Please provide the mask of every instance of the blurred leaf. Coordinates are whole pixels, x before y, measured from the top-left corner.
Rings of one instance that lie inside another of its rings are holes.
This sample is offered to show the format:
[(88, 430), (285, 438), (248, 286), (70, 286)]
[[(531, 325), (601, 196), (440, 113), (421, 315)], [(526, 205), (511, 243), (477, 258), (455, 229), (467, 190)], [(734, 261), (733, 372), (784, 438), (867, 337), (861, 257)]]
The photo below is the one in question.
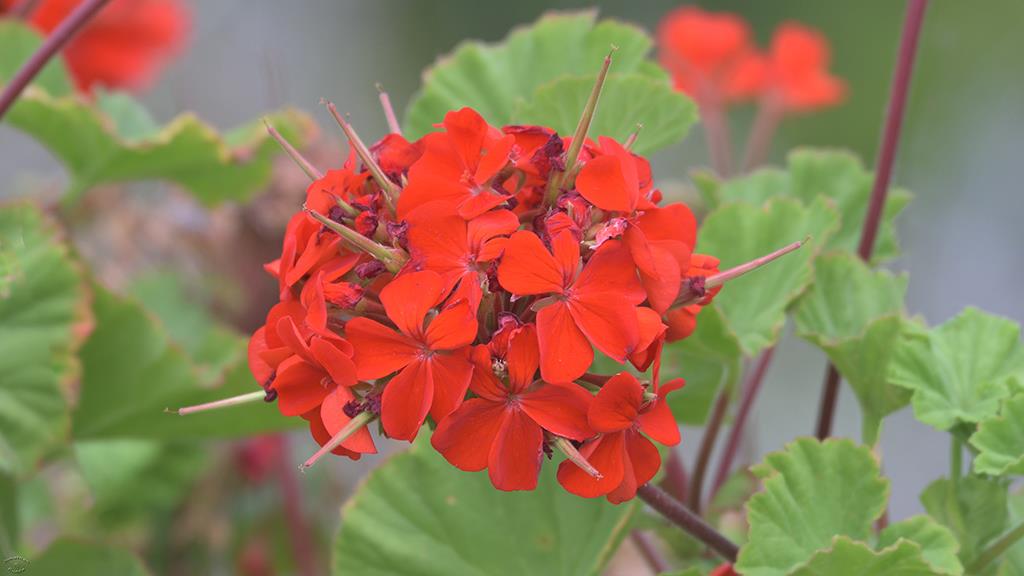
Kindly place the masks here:
[(835, 211), (819, 200), (807, 208), (794, 199), (776, 199), (761, 207), (741, 202), (724, 204), (709, 214), (700, 228), (697, 249), (701, 253), (714, 255), (721, 260), (721, 269), (725, 270), (767, 254), (810, 235), (812, 239), (808, 245), (740, 278), (730, 281), (715, 299), (715, 303), (732, 332), (738, 337), (743, 352), (750, 357), (777, 342), (784, 324), (788, 305), (799, 296), (811, 281), (811, 261), (816, 251), (829, 238), (837, 223)]
[(1015, 375), (1024, 374), (1024, 348), (1020, 341), (1020, 328), (1016, 323), (969, 307), (955, 317), (928, 332), (903, 339), (895, 351), (889, 377), (891, 382), (913, 391), (912, 402), (916, 419), (945, 431), (962, 422), (975, 423), (991, 417), (998, 412), (1000, 400), (1010, 395), (1009, 381)]
[(557, 574), (572, 575), (598, 574), (627, 530), (635, 504), (612, 505), (601, 499), (583, 499), (567, 493), (556, 483), (554, 462), (546, 462), (537, 489), (531, 492), (501, 492), (492, 486), (486, 473), (466, 473), (451, 466), (431, 448), (424, 434), (409, 452), (397, 455), (374, 471), (344, 507), (342, 524), (334, 545), (333, 574), (367, 576), (402, 574), (425, 576)]
[[(783, 196), (795, 197), (808, 204), (821, 195), (832, 201), (840, 217), (841, 226), (827, 244), (825, 249), (839, 249), (850, 252), (856, 252), (869, 202), (874, 177), (851, 152), (832, 150), (797, 149), (790, 153), (786, 171), (770, 168), (759, 170), (747, 176), (724, 183), (721, 188), (721, 195), (724, 201), (742, 200), (760, 205), (772, 198)], [(889, 192), (883, 212), (883, 217), (872, 260), (878, 262), (889, 260), (900, 254), (893, 221), (911, 200), (910, 192), (893, 187)]]
[[(609, 77), (604, 85), (595, 117), (589, 132), (590, 137), (609, 136), (622, 143), (642, 124), (643, 128), (631, 150), (638, 154), (647, 154), (683, 140), (690, 128), (697, 120), (696, 107), (691, 100), (664, 81), (637, 74)], [(513, 123), (518, 124), (545, 125), (564, 135), (573, 134), (596, 80), (596, 76), (560, 78), (538, 88), (530, 101), (520, 102), (513, 115)]]
[(0, 471), (0, 554), (5, 558), (12, 556), (17, 549), (20, 536), (20, 523), (18, 505), (18, 485), (11, 475)]
[(686, 386), (669, 396), (669, 404), (677, 420), (681, 423), (691, 425), (702, 425), (706, 419), (719, 390), (727, 386), (734, 387), (742, 371), (742, 356), (736, 336), (726, 327), (721, 314), (714, 303), (701, 309), (695, 331), (687, 339), (665, 345), (663, 352), (661, 373), (664, 380), (680, 376), (686, 378)]
[[(889, 490), (889, 482), (881, 477), (878, 463), (869, 449), (847, 440), (832, 439), (821, 442), (803, 437), (788, 445), (784, 451), (767, 455), (762, 463), (752, 468), (753, 473), (763, 479), (763, 490), (751, 498), (747, 505), (748, 518), (750, 526), (749, 540), (741, 549), (736, 569), (746, 576), (773, 576), (786, 574), (814, 556), (816, 551), (830, 547), (835, 536), (846, 536), (858, 540), (865, 540), (872, 536), (872, 523), (883, 513)], [(810, 564), (816, 566), (828, 560), (816, 560)], [(804, 571), (809, 575), (822, 572)]]
[[(1024, 540), (1013, 545), (1005, 554), (1004, 558), (998, 571), (998, 576), (1024, 576)], [(1019, 490), (1009, 496), (1009, 509), (1010, 525), (1015, 526), (1024, 521), (1024, 490)]]
[[(35, 52), (42, 42), (42, 38), (36, 30), (20, 22), (10, 19), (0, 20), (0, 84), (13, 76)], [(62, 96), (73, 92), (73, 87), (63, 61), (59, 56), (51, 59), (43, 69), (33, 80), (33, 85), (40, 86), (54, 96)]]
[(966, 476), (954, 482), (945, 478), (934, 481), (922, 492), (920, 499), (928, 514), (937, 521), (949, 528), (960, 543), (960, 561), (969, 566), (983, 546), (1002, 533), (1007, 524), (1007, 486), (1005, 482), (974, 476)]
[[(443, 57), (424, 73), (422, 87), (412, 100), (406, 112), (404, 129), (408, 136), (417, 138), (433, 130), (433, 125), (441, 121), (446, 112), (468, 106), (473, 108), (493, 125), (510, 124), (517, 107), (533, 99), (535, 92), (543, 85), (566, 76), (584, 76), (597, 74), (612, 45), (618, 46), (610, 71), (612, 75), (639, 74), (667, 83), (666, 74), (657, 65), (644, 60), (653, 42), (643, 30), (633, 25), (611, 20), (596, 21), (596, 11), (581, 12), (547, 14), (531, 25), (515, 29), (501, 42), (492, 45), (470, 40), (462, 43), (449, 55)], [(602, 95), (602, 100), (622, 101), (607, 89)], [(630, 118), (630, 125), (642, 119)]]
[(63, 389), (76, 376), (78, 365), (74, 353), (82, 339), (88, 316), (87, 296), (77, 264), (72, 261), (65, 246), (59, 240), (56, 228), (39, 210), (25, 203), (0, 208), (0, 258), (5, 264), (6, 281), (0, 287), (0, 436), (0, 469), (20, 475), (33, 468), (36, 461), (66, 435), (69, 427), (68, 408)]
[(790, 576), (933, 576), (937, 574), (922, 557), (922, 549), (916, 544), (905, 539), (894, 546), (876, 552), (863, 542), (856, 542), (847, 537), (837, 535), (828, 548), (819, 550), (806, 562), (786, 574)]
[(77, 442), (74, 446), (75, 459), (94, 497), (93, 513), (105, 526), (117, 525), (137, 519), (151, 519), (159, 514), (170, 512), (178, 506), (203, 467), (207, 454), (193, 445), (168, 443), (146, 440), (119, 439), (111, 440)]
[(799, 300), (794, 315), (799, 335), (823, 350), (852, 388), (860, 404), (863, 421), (862, 441), (870, 446), (876, 444), (882, 418), (908, 404), (910, 396), (907, 390), (889, 384), (888, 373), (892, 354), (903, 333), (902, 310), (907, 281), (906, 276), (896, 276), (884, 271), (873, 271), (852, 253), (837, 253), (819, 258), (815, 263), (815, 280), (810, 290)]
[(1005, 474), (1024, 475), (1024, 393), (1019, 393), (1004, 401), (998, 415), (983, 421), (979, 424), (978, 429), (970, 438), (970, 444), (980, 452), (973, 462), (975, 473), (999, 476)]
[[(108, 183), (141, 180), (166, 180), (184, 187), (206, 206), (228, 200), (245, 200), (265, 185), (271, 175), (271, 160), (280, 151), (277, 143), (267, 135), (261, 121), (255, 121), (222, 135), (190, 113), (181, 115), (159, 130), (142, 106), (127, 94), (100, 94), (96, 105), (69, 91), (70, 84), (60, 64), (48, 69), (46, 77), (26, 90), (8, 113), (6, 121), (34, 138), (64, 164), (70, 179), (69, 196), (72, 200), (94, 186)], [(0, 31), (0, 83), (6, 82), (42, 40), (19, 24), (4, 23)], [(293, 109), (268, 115), (268, 119), (287, 138), (298, 146), (314, 132), (312, 121), (304, 114)]]
[(106, 576), (148, 576), (150, 573), (139, 559), (129, 551), (115, 547), (66, 539), (59, 539), (44, 551), (42, 555), (30, 561), (26, 574), (33, 576)]
[(939, 574), (958, 575), (963, 573), (963, 568), (957, 556), (959, 545), (956, 539), (948, 529), (927, 516), (915, 516), (888, 526), (879, 534), (878, 548), (886, 548), (898, 544), (901, 539), (916, 543), (921, 547), (923, 559)]
[[(260, 402), (186, 417), (163, 413), (166, 408), (177, 408), (259, 390), (259, 384), (252, 378), (244, 359), (227, 370), (218, 387), (202, 387), (203, 379), (184, 352), (170, 342), (163, 329), (135, 302), (117, 297), (97, 286), (93, 302), (96, 328), (81, 350), (83, 367), (81, 396), (73, 417), (73, 435), (76, 440), (108, 438), (141, 438), (175, 440), (217, 437), (235, 437), (290, 428), (303, 424), (299, 419), (282, 417), (275, 406)], [(238, 341), (236, 345), (242, 347), (245, 342)]]

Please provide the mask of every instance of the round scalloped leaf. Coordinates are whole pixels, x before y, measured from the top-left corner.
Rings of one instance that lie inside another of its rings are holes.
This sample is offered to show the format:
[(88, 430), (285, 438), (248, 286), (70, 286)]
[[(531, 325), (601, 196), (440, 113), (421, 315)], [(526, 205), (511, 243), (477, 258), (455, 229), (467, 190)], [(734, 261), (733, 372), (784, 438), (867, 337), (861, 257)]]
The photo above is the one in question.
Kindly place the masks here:
[[(1019, 541), (1005, 552), (1001, 565), (997, 573), (1000, 576), (1020, 576), (1024, 575), (1024, 541)], [(1009, 512), (1011, 520), (1011, 524), (1015, 526), (1024, 521), (1024, 490), (1019, 490), (1009, 497)]]
[(748, 501), (749, 540), (741, 549), (736, 569), (746, 576), (782, 576), (811, 559), (815, 552), (829, 547), (836, 536), (846, 536), (858, 540), (866, 540), (872, 533), (872, 524), (884, 511), (890, 484), (881, 477), (878, 463), (868, 447), (859, 446), (848, 440), (832, 439), (822, 442), (804, 437), (788, 445), (784, 451), (770, 454), (751, 471), (763, 479), (764, 489)]
[(844, 252), (823, 256), (815, 261), (815, 280), (811, 288), (798, 302), (794, 315), (799, 335), (822, 349), (851, 386), (860, 404), (863, 419), (862, 440), (872, 446), (877, 440), (880, 424), (885, 416), (905, 406), (910, 400), (909, 392), (890, 383), (888, 379), (889, 366), (893, 351), (903, 334), (902, 309), (907, 280), (905, 276), (895, 276), (885, 271), (873, 271), (853, 254)]
[(958, 315), (932, 330), (903, 339), (895, 352), (889, 375), (890, 381), (913, 391), (912, 402), (917, 419), (941, 430), (948, 430), (960, 422), (977, 423), (997, 414), (1001, 400), (1010, 394), (1009, 381), (1015, 376), (1024, 375), (1024, 346), (1020, 343), (1020, 327), (1010, 320), (985, 313), (975, 308), (967, 308)]
[(561, 77), (596, 74), (613, 45), (618, 47), (613, 57), (611, 72), (615, 74), (637, 73), (664, 80), (665, 74), (657, 66), (643, 60), (652, 46), (652, 40), (643, 30), (633, 25), (611, 20), (596, 21), (596, 11), (546, 14), (533, 24), (515, 29), (498, 44), (485, 44), (478, 41), (466, 41), (425, 71), (421, 88), (408, 106), (403, 127), (408, 136), (417, 138), (430, 131), (446, 112), (468, 106), (473, 108), (494, 125), (509, 124), (518, 105), (530, 100), (540, 86)]
[(938, 575), (923, 558), (920, 546), (908, 540), (904, 540), (891, 547), (876, 551), (863, 542), (857, 542), (845, 537), (836, 537), (830, 547), (819, 551), (805, 563), (788, 573), (788, 576), (934, 576)]
[(956, 576), (962, 575), (964, 570), (958, 557), (959, 544), (954, 536), (948, 529), (929, 517), (921, 515), (912, 517), (888, 526), (880, 533), (877, 548), (887, 548), (905, 540), (916, 543), (921, 547), (923, 560), (929, 564), (937, 573), (945, 575)]
[(74, 377), (78, 367), (74, 354), (87, 327), (88, 312), (87, 295), (77, 264), (71, 259), (66, 248), (58, 239), (56, 229), (38, 209), (25, 203), (0, 208), (0, 315), (0, 442), (0, 469), (19, 475), (31, 469), (39, 458), (66, 435), (69, 427), (68, 406), (64, 396), (64, 385)]
[[(632, 149), (636, 154), (647, 154), (682, 140), (697, 119), (696, 107), (691, 100), (664, 81), (637, 74), (610, 76), (605, 82), (594, 119), (589, 132), (590, 137), (609, 136), (623, 143), (642, 124), (642, 129)], [(531, 124), (548, 126), (561, 134), (571, 134), (575, 130), (594, 85), (597, 76), (561, 78), (538, 88), (531, 99), (517, 107), (512, 119), (515, 124)]]
[(502, 492), (492, 486), (485, 472), (466, 473), (451, 466), (429, 446), (424, 434), (408, 452), (396, 455), (373, 472), (343, 508), (341, 528), (334, 542), (333, 559), (334, 576), (381, 576), (401, 573), (413, 576), (519, 576), (524, 574), (567, 575), (598, 575), (628, 528), (635, 504), (612, 505), (601, 499), (586, 500), (563, 491), (555, 479), (555, 462), (546, 462), (535, 492)]
[(128, 299), (118, 297), (97, 286), (93, 302), (96, 328), (79, 353), (82, 363), (82, 386), (78, 405), (73, 414), (72, 434), (76, 440), (108, 438), (143, 438), (173, 440), (218, 437), (235, 437), (292, 428), (304, 424), (300, 419), (282, 417), (275, 406), (259, 402), (217, 411), (184, 416), (163, 413), (165, 409), (192, 405), (258, 390), (259, 386), (250, 374), (243, 354), (244, 342), (236, 341), (238, 360), (227, 368), (216, 387), (207, 386), (208, 380), (187, 355), (169, 339), (162, 326), (139, 305)]
[(1008, 524), (1007, 499), (1007, 485), (1006, 481), (970, 475), (959, 479), (954, 483), (947, 477), (934, 481), (921, 493), (920, 500), (929, 515), (952, 532), (960, 544), (959, 558), (964, 565), (969, 565), (986, 545), (1001, 534)]
[(970, 444), (980, 452), (973, 462), (975, 473), (999, 476), (1008, 474), (1024, 475), (1024, 393), (1019, 393), (1004, 401), (998, 415), (980, 423), (977, 431), (970, 437)]
[(808, 236), (812, 238), (808, 245), (740, 278), (729, 281), (714, 301), (724, 317), (729, 328), (738, 337), (743, 353), (752, 356), (774, 344), (780, 337), (788, 305), (801, 294), (812, 279), (811, 262), (817, 249), (828, 239), (837, 224), (837, 213), (821, 199), (806, 207), (795, 199), (776, 199), (761, 207), (743, 202), (725, 203), (709, 214), (700, 228), (696, 251), (720, 258), (722, 271), (762, 256)]
[(53, 543), (38, 557), (29, 562), (26, 574), (33, 576), (67, 576), (71, 574), (78, 576), (148, 576), (150, 573), (139, 558), (127, 550), (110, 546), (63, 538)]

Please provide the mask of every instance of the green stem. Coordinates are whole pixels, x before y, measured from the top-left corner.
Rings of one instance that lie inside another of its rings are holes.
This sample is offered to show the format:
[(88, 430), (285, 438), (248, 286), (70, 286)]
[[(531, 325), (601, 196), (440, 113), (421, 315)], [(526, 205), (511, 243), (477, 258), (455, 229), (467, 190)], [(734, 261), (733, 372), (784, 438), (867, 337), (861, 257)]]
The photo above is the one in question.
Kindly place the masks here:
[(974, 562), (969, 567), (966, 573), (973, 574), (981, 574), (986, 567), (1024, 537), (1024, 522), (1022, 522), (982, 552)]
[(962, 465), (963, 443), (959, 438), (954, 435), (951, 436), (950, 469), (950, 476), (954, 489), (954, 494), (962, 474)]

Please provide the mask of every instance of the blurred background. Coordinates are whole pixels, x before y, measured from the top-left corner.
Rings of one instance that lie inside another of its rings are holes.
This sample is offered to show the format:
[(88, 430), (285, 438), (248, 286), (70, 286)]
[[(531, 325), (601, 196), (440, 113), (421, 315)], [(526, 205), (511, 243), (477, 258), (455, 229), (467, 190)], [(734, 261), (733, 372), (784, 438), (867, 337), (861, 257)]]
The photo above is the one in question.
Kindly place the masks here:
[[(936, 325), (970, 304), (1023, 321), (1024, 239), (1020, 133), (1024, 133), (1024, 37), (1018, 33), (1024, 10), (1020, 0), (990, 0), (984, 4), (936, 0), (927, 15), (894, 181), (916, 195), (898, 222), (904, 255), (889, 266), (911, 274), (907, 308)], [(622, 18), (653, 31), (661, 15), (681, 3), (664, 1), (544, 2), (529, 0), (497, 3), (455, 0), (441, 2), (312, 0), (301, 2), (225, 0), (190, 4), (195, 18), (189, 47), (142, 99), (161, 122), (189, 109), (217, 127), (232, 127), (287, 104), (308, 111), (323, 128), (309, 155), (322, 168), (341, 163), (340, 133), (318, 100), (331, 98), (369, 141), (387, 131), (373, 84), (382, 83), (400, 112), (419, 85), (419, 72), (464, 39), (499, 40), (515, 25), (532, 22), (545, 10), (597, 6), (602, 16)], [(109, 190), (89, 198), (106, 216), (93, 222), (78, 248), (99, 267), (102, 280), (118, 288), (154, 281), (169, 270), (186, 270), (184, 295), (246, 331), (260, 324), (276, 290), (259, 265), (275, 256), (282, 227), (304, 191), (304, 176), (284, 161), (269, 191), (252, 206), (205, 211), (163, 185), (149, 184)], [(738, 12), (751, 22), (760, 44), (766, 45), (775, 26), (791, 18), (819, 28), (832, 43), (833, 71), (849, 83), (845, 104), (811, 116), (787, 118), (772, 148), (772, 162), (783, 162), (787, 149), (802, 145), (848, 148), (873, 165), (903, 12), (903, 3), (881, 0), (842, 3), (778, 0), (774, 2), (701, 2), (706, 9)], [(825, 360), (814, 348), (789, 336), (780, 347), (755, 412), (753, 431), (744, 449), (749, 462), (814, 429)], [(928, 482), (947, 470), (948, 446), (943, 435), (913, 420), (908, 408), (886, 420), (881, 443), (885, 471), (892, 480), (891, 516), (897, 520), (923, 510), (916, 497)], [(0, 124), (0, 199), (46, 190), (58, 193), (64, 185), (59, 167), (35, 141)], [(305, 511), (314, 521), (311, 545), (324, 545), (336, 526), (338, 505), (379, 455), (355, 464), (339, 460), (301, 477)], [(282, 555), (279, 491), (258, 484), (236, 501), (234, 514), (253, 520), (246, 528), (262, 538), (250, 554)], [(683, 187), (690, 168), (708, 165), (699, 125), (684, 143), (653, 155), (656, 179), (663, 188)], [(202, 501), (185, 521), (176, 509), (176, 524), (156, 529), (223, 539), (225, 547), (239, 541), (238, 524), (203, 525)], [(857, 438), (861, 422), (854, 398), (844, 389), (835, 433)], [(742, 143), (754, 112), (740, 107), (732, 116), (735, 147)], [(298, 458), (316, 447), (303, 430), (288, 439)], [(684, 431), (684, 449), (690, 462), (699, 441), (699, 430)], [(198, 250), (215, 245), (212, 262), (192, 261)], [(248, 454), (234, 446), (214, 456), (246, 459)], [(204, 482), (209, 503), (225, 483)]]

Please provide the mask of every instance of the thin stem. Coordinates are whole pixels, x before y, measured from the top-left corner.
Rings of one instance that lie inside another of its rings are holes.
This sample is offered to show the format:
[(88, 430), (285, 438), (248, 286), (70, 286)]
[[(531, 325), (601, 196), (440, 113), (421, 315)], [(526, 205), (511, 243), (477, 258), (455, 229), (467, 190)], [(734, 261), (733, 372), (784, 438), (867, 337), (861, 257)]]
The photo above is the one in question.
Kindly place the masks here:
[(731, 387), (725, 387), (719, 394), (714, 405), (709, 421), (704, 431), (695, 465), (687, 502), (691, 509), (699, 514), (701, 510), (701, 502), (703, 490), (703, 482), (707, 471), (717, 438), (721, 430), (731, 397), (732, 393)]
[(657, 547), (650, 535), (644, 532), (635, 529), (631, 534), (631, 538), (645, 560), (655, 574), (660, 574), (669, 570), (670, 566), (666, 559)]
[(380, 83), (375, 84), (379, 94), (379, 101), (384, 112), (387, 123), (389, 127), (389, 131), (393, 134), (401, 135), (402, 132), (393, 107), (388, 94)]
[(963, 467), (962, 463), (963, 451), (963, 443), (956, 435), (951, 435), (950, 454), (950, 477), (954, 489), (952, 493), (957, 493), (956, 488), (959, 483), (962, 473)]
[(632, 148), (637, 140), (644, 126), (642, 123), (637, 123), (635, 130), (633, 131), (624, 143), (623, 147), (628, 150), (632, 150)]
[(324, 174), (318, 169), (308, 160), (289, 142), (280, 134), (265, 117), (263, 121), (269, 134), (305, 173), (313, 181), (323, 178)]
[(336, 434), (326, 443), (312, 456), (305, 461), (299, 468), (303, 472), (311, 467), (320, 459), (325, 455), (335, 449), (343, 443), (350, 437), (365, 426), (377, 416), (370, 412), (361, 412), (354, 417)]
[(735, 563), (739, 549), (737, 545), (716, 530), (696, 514), (663, 490), (649, 483), (637, 488), (637, 495), (657, 512), (689, 534), (706, 545), (716, 553), (731, 563)]
[(558, 436), (552, 436), (552, 442), (567, 458), (567, 459), (575, 464), (590, 476), (596, 479), (602, 479), (603, 475), (584, 457), (568, 439)]
[(303, 512), (302, 493), (293, 467), (289, 465), (291, 458), (291, 448), (286, 436), (278, 434), (275, 438), (279, 445), (280, 463), (285, 465), (278, 465), (278, 486), (283, 504), (293, 558), (301, 576), (317, 576), (317, 563), (308, 525)]
[(395, 183), (390, 180), (374, 159), (371, 152), (346, 119), (341, 116), (333, 102), (327, 101), (326, 106), (331, 114), (339, 125), (354, 150), (380, 187), (389, 206), (393, 210), (400, 191)]
[(349, 245), (370, 255), (382, 262), (389, 271), (396, 273), (403, 267), (407, 259), (396, 249), (389, 248), (378, 243), (314, 210), (306, 207), (305, 211), (316, 220), (331, 230), (339, 234)]
[(717, 174), (722, 177), (729, 177), (733, 170), (732, 150), (727, 122), (721, 106), (717, 104), (703, 104), (700, 109), (700, 116), (703, 124), (706, 144), (712, 166)]
[(696, 289), (690, 279), (684, 281), (673, 307), (684, 306), (696, 303), (703, 297), (706, 290), (722, 285), (729, 281), (739, 277), (771, 262), (778, 258), (796, 250), (808, 242), (809, 238), (792, 243), (771, 253), (706, 278), (701, 277), (701, 289)]
[(983, 551), (971, 565), (966, 572), (968, 574), (981, 574), (986, 567), (1024, 537), (1024, 522), (1022, 522)]
[[(896, 68), (894, 74), (880, 148), (875, 168), (875, 179), (858, 249), (858, 253), (863, 260), (870, 262), (886, 199), (905, 112), (905, 106), (916, 55), (920, 33), (928, 0), (909, 0), (903, 27)], [(834, 416), (839, 379), (832, 377), (834, 369), (830, 364), (826, 377), (819, 416), (819, 438), (825, 438), (831, 429), (831, 420)]]
[(669, 455), (665, 467), (665, 475), (662, 482), (662, 487), (678, 500), (685, 501), (688, 492), (689, 478), (681, 452), (677, 447), (671, 447)]
[(840, 375), (834, 365), (829, 362), (827, 368), (823, 387), (823, 391), (819, 411), (819, 415), (816, 428), (816, 436), (819, 440), (823, 440), (827, 438), (831, 435), (833, 422), (839, 393)]
[(764, 351), (757, 363), (754, 371), (744, 385), (740, 405), (732, 428), (729, 433), (726, 444), (715, 475), (711, 492), (712, 499), (728, 478), (736, 458), (741, 440), (753, 406), (774, 356), (775, 348), (773, 347)]
[(783, 116), (783, 111), (778, 99), (769, 95), (769, 96), (761, 100), (745, 149), (743, 172), (748, 172), (765, 163), (769, 153), (774, 135)]
[(180, 408), (175, 410), (169, 409), (164, 411), (180, 415), (186, 415), (213, 410), (246, 404), (261, 401), (265, 401), (267, 397), (266, 391), (262, 390), (233, 397), (226, 398), (197, 405)]
[(54, 29), (37, 50), (13, 77), (0, 94), (0, 119), (2, 119), (23, 91), (40, 72), (45, 66), (77, 33), (90, 20), (107, 4), (110, 0), (86, 0), (80, 4)]

